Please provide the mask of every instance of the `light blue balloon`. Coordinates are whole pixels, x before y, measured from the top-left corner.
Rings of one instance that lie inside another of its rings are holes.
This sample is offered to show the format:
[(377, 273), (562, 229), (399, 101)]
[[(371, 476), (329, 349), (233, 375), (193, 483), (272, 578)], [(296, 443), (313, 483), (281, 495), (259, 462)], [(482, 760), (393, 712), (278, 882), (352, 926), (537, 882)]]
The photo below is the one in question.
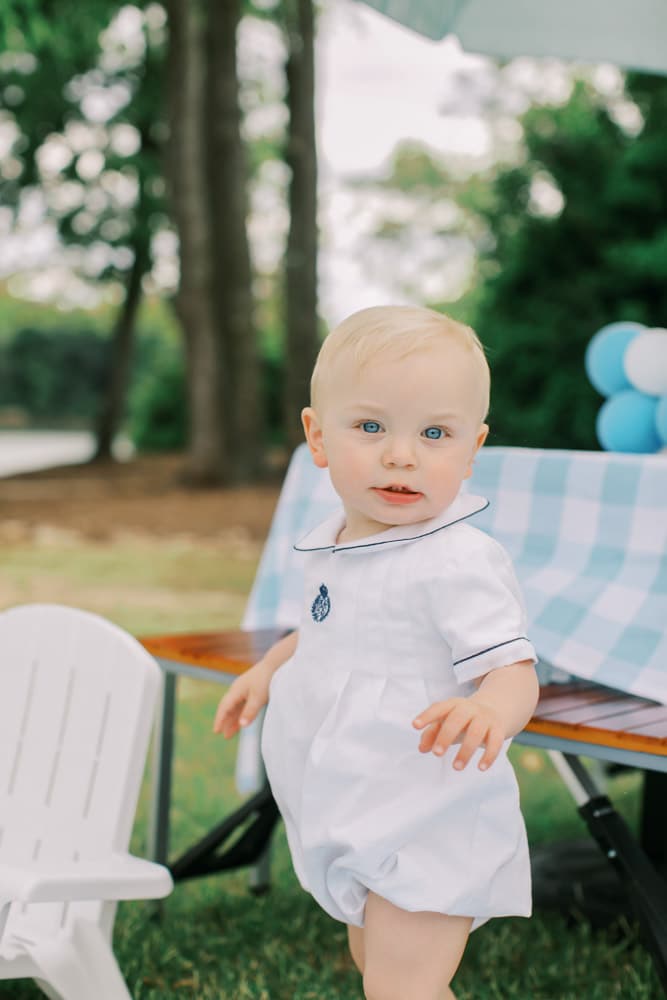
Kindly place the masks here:
[(646, 328), (644, 324), (629, 321), (608, 324), (597, 331), (588, 344), (585, 355), (585, 369), (591, 383), (598, 392), (607, 397), (623, 390), (632, 388), (624, 371), (623, 358), (628, 344), (642, 331)]
[(598, 414), (596, 425), (598, 440), (604, 449), (610, 451), (636, 453), (654, 453), (660, 449), (661, 443), (656, 426), (657, 399), (631, 389), (620, 392), (605, 401)]
[(667, 446), (667, 394), (659, 399), (656, 410), (655, 417), (655, 421), (657, 432), (663, 446)]

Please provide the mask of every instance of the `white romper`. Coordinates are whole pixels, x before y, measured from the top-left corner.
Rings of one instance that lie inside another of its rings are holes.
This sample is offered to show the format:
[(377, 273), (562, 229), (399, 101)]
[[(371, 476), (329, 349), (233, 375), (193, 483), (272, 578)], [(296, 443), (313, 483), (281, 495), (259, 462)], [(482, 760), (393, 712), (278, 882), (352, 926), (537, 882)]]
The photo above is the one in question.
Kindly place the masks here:
[(418, 752), (420, 735), (411, 721), (433, 702), (474, 692), (472, 679), (519, 660), (536, 660), (533, 648), (525, 635), (525, 614), (513, 569), (503, 547), (465, 520), (489, 505), (483, 498), (463, 494), (441, 516), (412, 525), (390, 528), (369, 538), (335, 544), (345, 519), (341, 510), (294, 547), (304, 553), (304, 595), (298, 647), (294, 656), (277, 670), (272, 679), (262, 738), (262, 751), (270, 784), (284, 821), (294, 868), (301, 884), (333, 918), (362, 927), (368, 889), (406, 910), (473, 916), (473, 928), (493, 916), (531, 914), (529, 858), (515, 775), (506, 755), (509, 739), (489, 770), (478, 770), (479, 749), (462, 772), (451, 767), (459, 747), (451, 747), (442, 758)]

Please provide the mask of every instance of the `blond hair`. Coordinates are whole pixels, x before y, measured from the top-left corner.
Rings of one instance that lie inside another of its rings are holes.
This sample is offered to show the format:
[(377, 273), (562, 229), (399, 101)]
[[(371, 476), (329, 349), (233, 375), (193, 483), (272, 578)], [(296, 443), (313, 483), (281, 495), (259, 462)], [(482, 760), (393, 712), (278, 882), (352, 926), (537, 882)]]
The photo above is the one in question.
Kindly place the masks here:
[(483, 346), (472, 328), (436, 311), (422, 307), (393, 305), (366, 308), (353, 313), (330, 332), (321, 346), (311, 378), (311, 400), (313, 407), (317, 408), (327, 376), (337, 359), (344, 354), (349, 355), (357, 367), (361, 368), (380, 355), (397, 360), (441, 342), (446, 338), (459, 344), (470, 352), (478, 368), (483, 390), (483, 421), (488, 413), (490, 389), (490, 373)]

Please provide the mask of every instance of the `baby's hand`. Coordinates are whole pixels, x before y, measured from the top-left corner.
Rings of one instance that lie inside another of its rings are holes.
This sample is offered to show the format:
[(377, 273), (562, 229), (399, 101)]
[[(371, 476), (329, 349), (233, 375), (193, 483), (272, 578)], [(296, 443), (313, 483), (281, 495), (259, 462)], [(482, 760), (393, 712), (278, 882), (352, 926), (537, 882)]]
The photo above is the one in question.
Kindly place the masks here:
[(259, 711), (267, 702), (269, 686), (273, 671), (267, 670), (264, 661), (260, 661), (234, 681), (218, 704), (213, 727), (214, 732), (230, 738), (256, 718)]
[(461, 746), (452, 766), (458, 770), (466, 766), (475, 750), (485, 745), (485, 751), (478, 764), (479, 770), (485, 770), (496, 760), (505, 738), (504, 727), (501, 718), (493, 708), (472, 698), (456, 697), (443, 701), (434, 703), (413, 720), (413, 726), (419, 730), (426, 728), (420, 740), (419, 749), (422, 753), (432, 752), (440, 757), (455, 742), (461, 739)]

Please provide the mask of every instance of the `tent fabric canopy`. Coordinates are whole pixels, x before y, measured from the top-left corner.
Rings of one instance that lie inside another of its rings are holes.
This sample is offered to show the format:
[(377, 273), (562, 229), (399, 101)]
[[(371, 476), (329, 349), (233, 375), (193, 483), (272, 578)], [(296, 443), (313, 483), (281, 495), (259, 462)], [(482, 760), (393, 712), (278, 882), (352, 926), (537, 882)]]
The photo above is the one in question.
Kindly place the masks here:
[(438, 40), (451, 33), (455, 34), (466, 51), (504, 58), (520, 56), (546, 56), (588, 62), (611, 62), (628, 69), (667, 74), (667, 0), (563, 0), (559, 3), (545, 3), (538, 0), (359, 0), (389, 17), (425, 36)]

